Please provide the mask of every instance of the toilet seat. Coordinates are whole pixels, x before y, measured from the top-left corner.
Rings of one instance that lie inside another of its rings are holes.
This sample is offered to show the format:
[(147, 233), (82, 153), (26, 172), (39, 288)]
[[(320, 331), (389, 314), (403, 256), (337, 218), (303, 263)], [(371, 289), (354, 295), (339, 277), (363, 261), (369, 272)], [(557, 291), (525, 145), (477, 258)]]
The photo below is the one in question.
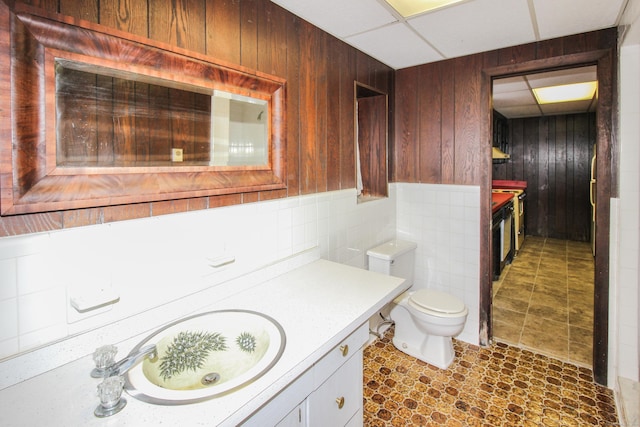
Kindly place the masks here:
[(447, 293), (435, 290), (427, 289), (423, 289), (417, 291), (410, 296), (409, 300), (409, 304), (418, 310), (435, 315), (448, 316), (455, 314), (461, 313), (466, 310), (463, 302), (457, 298)]

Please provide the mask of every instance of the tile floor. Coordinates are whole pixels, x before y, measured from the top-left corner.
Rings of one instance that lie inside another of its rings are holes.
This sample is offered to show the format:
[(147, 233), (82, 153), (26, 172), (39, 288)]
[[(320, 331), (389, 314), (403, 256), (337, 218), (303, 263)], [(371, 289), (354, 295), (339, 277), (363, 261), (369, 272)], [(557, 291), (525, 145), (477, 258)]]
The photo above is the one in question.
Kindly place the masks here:
[(498, 281), (493, 282), (493, 336), (496, 341), (504, 342), (586, 367), (592, 367), (593, 318), (593, 284), (594, 266), (590, 243), (528, 236), (513, 263), (506, 267)]
[(492, 426), (619, 426), (612, 391), (594, 383), (591, 370), (502, 343), (497, 343), (488, 348), (481, 348), (454, 340), (456, 358), (448, 370), (442, 370), (398, 351), (391, 342), (393, 327), (383, 337), (364, 349), (364, 425), (368, 427), (405, 426)]

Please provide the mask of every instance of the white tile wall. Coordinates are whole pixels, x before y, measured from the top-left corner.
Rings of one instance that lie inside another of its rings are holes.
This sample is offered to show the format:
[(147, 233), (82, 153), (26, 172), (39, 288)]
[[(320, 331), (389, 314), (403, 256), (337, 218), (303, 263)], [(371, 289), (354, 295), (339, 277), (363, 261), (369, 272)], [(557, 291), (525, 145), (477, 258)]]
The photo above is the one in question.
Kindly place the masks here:
[[(636, 381), (640, 380), (640, 345), (639, 314), (640, 297), (639, 293), (640, 279), (640, 271), (638, 265), (640, 258), (640, 174), (638, 166), (640, 162), (640, 79), (640, 38), (634, 40), (628, 40), (620, 50), (620, 83), (624, 90), (620, 91), (620, 179), (618, 210), (618, 246), (611, 251), (618, 256), (613, 258), (611, 268), (617, 269), (614, 276), (617, 281), (611, 283), (617, 296), (616, 307), (617, 316), (611, 338), (617, 348), (617, 370), (619, 376)], [(640, 23), (633, 22), (637, 36)]]
[[(392, 198), (357, 204), (355, 189), (334, 192), (86, 227), (61, 231), (0, 239), (0, 363), (4, 357), (0, 389), (19, 381), (90, 353), (99, 345), (122, 341), (203, 307), (296, 266), (321, 257), (364, 268), (364, 254), (368, 248), (395, 236), (395, 204)], [(120, 297), (118, 303), (80, 314), (70, 306), (70, 297), (91, 295), (102, 289), (110, 289)], [(217, 269), (210, 266), (206, 259), (232, 255), (236, 262)], [(9, 358), (20, 351), (21, 357)]]
[[(419, 242), (416, 281), (452, 293), (465, 301), (470, 311), (466, 327), (460, 338), (473, 343), (478, 343), (479, 224), (479, 187), (412, 184), (392, 184), (388, 198), (358, 204), (355, 189), (86, 227), (61, 231), (0, 239), (0, 356), (3, 374), (0, 378), (0, 389), (91, 353), (99, 345), (129, 341), (164, 323), (198, 310), (292, 268), (320, 257), (367, 269), (366, 250), (397, 236)], [(105, 289), (119, 295), (118, 303), (79, 314), (69, 303), (71, 297), (91, 295)], [(233, 255), (235, 262), (217, 269), (210, 267), (207, 259)], [(9, 357), (20, 352), (20, 357)]]
[(479, 341), (480, 227), (480, 187), (474, 186), (419, 184), (396, 184), (397, 192), (397, 234), (398, 238), (417, 242), (415, 280), (415, 287), (436, 289), (447, 292), (463, 300), (470, 311), (463, 331), (458, 338), (464, 341), (477, 345)]

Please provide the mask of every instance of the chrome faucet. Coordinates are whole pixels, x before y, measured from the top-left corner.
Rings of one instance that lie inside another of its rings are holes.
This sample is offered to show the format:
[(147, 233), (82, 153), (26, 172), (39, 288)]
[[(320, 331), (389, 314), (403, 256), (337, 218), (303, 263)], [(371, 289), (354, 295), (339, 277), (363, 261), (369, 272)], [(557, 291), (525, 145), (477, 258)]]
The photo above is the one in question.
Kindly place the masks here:
[(117, 351), (116, 346), (109, 345), (98, 348), (94, 353), (93, 358), (96, 363), (96, 367), (91, 371), (91, 376), (95, 378), (103, 378), (122, 375), (145, 358), (149, 358), (149, 360), (153, 361), (157, 360), (157, 351), (155, 343), (140, 348), (137, 352), (135, 349), (123, 359), (116, 363), (114, 358)]

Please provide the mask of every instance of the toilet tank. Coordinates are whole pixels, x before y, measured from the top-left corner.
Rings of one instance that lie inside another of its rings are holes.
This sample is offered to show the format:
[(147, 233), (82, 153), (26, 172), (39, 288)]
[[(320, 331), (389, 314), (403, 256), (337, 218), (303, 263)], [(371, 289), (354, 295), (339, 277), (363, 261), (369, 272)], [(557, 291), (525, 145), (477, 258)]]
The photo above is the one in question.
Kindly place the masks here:
[(408, 285), (413, 285), (415, 256), (416, 243), (402, 240), (393, 240), (375, 247), (367, 251), (369, 263), (369, 270), (389, 275), (406, 279)]

